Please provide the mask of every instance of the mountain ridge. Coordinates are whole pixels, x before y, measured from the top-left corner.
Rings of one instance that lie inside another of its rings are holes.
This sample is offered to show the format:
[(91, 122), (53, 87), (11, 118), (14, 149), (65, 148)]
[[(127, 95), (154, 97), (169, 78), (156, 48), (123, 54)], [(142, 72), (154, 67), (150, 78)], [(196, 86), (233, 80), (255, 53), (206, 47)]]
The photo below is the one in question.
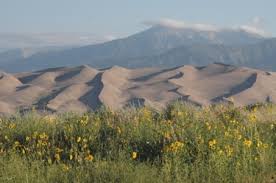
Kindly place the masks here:
[[(201, 31), (190, 29), (175, 29), (159, 26), (154, 26), (154, 27), (127, 37), (100, 44), (86, 46), (77, 48), (73, 48), (60, 51), (55, 51), (35, 54), (29, 57), (2, 64), (0, 62), (0, 67), (9, 72), (33, 71), (50, 67), (71, 66), (76, 66), (82, 64), (88, 64), (96, 68), (109, 67), (113, 65), (119, 65), (125, 67), (134, 68), (138, 65), (141, 67), (148, 67), (149, 65), (138, 63), (137, 62), (164, 54), (169, 51), (175, 49), (185, 46), (192, 47), (199, 44), (203, 44), (212, 46), (214, 44), (218, 45), (242, 47), (243, 46), (249, 46), (252, 44), (257, 44), (267, 39), (256, 34), (252, 34), (242, 30), (227, 29), (220, 31)], [(158, 59), (151, 65), (156, 66), (168, 66), (160, 64)], [(181, 65), (187, 64), (184, 61)], [(208, 63), (213, 63), (211, 59)], [(244, 65), (248, 67), (253, 65)], [(182, 59), (186, 60), (187, 58)]]

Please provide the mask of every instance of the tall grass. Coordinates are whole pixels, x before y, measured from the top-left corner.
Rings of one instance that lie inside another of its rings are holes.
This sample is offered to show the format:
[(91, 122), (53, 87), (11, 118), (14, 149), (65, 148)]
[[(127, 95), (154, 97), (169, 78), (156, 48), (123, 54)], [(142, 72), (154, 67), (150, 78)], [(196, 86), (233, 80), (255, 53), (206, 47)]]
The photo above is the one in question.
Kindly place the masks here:
[(276, 106), (268, 104), (242, 108), (220, 105), (202, 108), (178, 103), (167, 107), (164, 111), (156, 111), (150, 108), (130, 109), (115, 111), (104, 109), (81, 115), (71, 113), (56, 115), (42, 115), (34, 112), (23, 115), (18, 115), (10, 117), (2, 117), (0, 121), (0, 182), (145, 182), (271, 182), (275, 182), (276, 164)]

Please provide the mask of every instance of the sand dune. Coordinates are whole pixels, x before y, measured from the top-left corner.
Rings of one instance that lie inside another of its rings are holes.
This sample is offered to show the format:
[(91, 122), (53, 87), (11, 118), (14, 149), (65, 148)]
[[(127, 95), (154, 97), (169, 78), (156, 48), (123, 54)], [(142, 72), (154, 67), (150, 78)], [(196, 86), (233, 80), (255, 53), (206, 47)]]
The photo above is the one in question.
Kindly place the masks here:
[(65, 67), (61, 68), (50, 69), (27, 73), (20, 73), (12, 75), (5, 73), (0, 73), (0, 113), (13, 113), (19, 110), (27, 110), (35, 106), (39, 110), (44, 110), (54, 112), (63, 112), (67, 111), (82, 112), (95, 109), (103, 105), (116, 109), (126, 107), (131, 105), (136, 106), (150, 105), (151, 107), (161, 108), (174, 101), (181, 100), (201, 105), (209, 105), (214, 103), (234, 101), (234, 105), (242, 106), (260, 102), (276, 102), (276, 73), (270, 72), (266, 72), (249, 68), (237, 67), (221, 64), (212, 64), (205, 67), (184, 66), (180, 67), (167, 69), (157, 68), (134, 69), (132, 70), (116, 66), (107, 69), (99, 70), (94, 69), (88, 66), (82, 66), (70, 68)]

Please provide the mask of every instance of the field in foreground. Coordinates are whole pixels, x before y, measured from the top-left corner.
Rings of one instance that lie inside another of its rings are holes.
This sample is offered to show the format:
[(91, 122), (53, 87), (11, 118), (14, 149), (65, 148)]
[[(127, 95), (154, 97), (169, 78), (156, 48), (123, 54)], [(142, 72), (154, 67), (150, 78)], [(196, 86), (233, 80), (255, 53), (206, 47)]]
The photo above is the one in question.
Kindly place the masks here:
[(2, 117), (0, 121), (0, 182), (132, 182), (275, 182), (276, 166), (276, 106), (272, 105), (255, 106), (244, 108), (237, 108), (220, 105), (202, 108), (181, 104), (173, 104), (160, 113), (148, 108), (123, 110), (115, 112), (107, 109), (102, 109), (95, 112), (81, 115), (72, 114), (52, 115), (40, 115), (35, 112), (11, 117)]

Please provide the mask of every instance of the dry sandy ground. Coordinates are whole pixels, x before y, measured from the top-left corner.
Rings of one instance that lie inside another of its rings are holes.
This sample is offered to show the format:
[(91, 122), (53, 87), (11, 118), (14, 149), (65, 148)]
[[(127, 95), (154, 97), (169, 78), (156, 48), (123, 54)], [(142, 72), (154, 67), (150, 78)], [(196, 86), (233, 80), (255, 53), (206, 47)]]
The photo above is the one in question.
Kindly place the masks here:
[(136, 69), (132, 70), (116, 66), (102, 70), (97, 70), (87, 66), (83, 66), (71, 68), (57, 68), (44, 70), (35, 72), (12, 74), (0, 72), (0, 113), (13, 113), (20, 110), (22, 111), (30, 109), (33, 106), (40, 110), (45, 110), (55, 112), (63, 112), (67, 111), (82, 112), (95, 109), (103, 104), (114, 109), (122, 108), (131, 105), (137, 106), (146, 105), (158, 108), (162, 108), (171, 102), (178, 100), (182, 100), (201, 105), (207, 105), (219, 102), (227, 102), (234, 101), (235, 105), (240, 106), (246, 105), (258, 102), (276, 102), (276, 73), (267, 72), (241, 67), (236, 67), (220, 64), (212, 64), (205, 67), (184, 66), (170, 69), (154, 68)]

